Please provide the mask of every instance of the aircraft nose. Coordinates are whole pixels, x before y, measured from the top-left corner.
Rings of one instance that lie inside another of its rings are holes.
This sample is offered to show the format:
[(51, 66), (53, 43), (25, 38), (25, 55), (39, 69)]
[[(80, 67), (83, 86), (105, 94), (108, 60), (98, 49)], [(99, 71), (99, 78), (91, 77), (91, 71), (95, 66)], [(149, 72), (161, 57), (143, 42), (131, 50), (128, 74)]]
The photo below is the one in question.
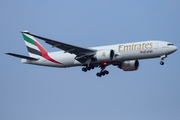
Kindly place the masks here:
[(176, 51), (178, 49), (175, 45), (174, 47), (174, 51)]

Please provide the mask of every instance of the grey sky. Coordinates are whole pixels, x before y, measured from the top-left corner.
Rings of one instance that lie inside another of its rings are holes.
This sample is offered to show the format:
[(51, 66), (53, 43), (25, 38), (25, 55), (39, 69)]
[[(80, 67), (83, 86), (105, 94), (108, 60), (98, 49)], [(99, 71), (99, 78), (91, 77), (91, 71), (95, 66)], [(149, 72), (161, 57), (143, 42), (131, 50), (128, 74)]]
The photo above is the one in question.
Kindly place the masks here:
[[(65, 69), (45, 67), (24, 64), (20, 63), (20, 59), (5, 55), (6, 52), (11, 52), (28, 55), (28, 53), (21, 34), (19, 31), (23, 30), (27, 30), (35, 34), (71, 44), (84, 47), (88, 47), (121, 43), (134, 42), (150, 40), (160, 40), (172, 42), (180, 49), (180, 0), (129, 0), (125, 1), (115, 0), (111, 0), (71, 1), (61, 1), (63, 0), (51, 1), (44, 0), (36, 1), (7, 0), (5, 1), (0, 1), (0, 29), (1, 45), (0, 49), (1, 53), (0, 62), (0, 120), (92, 120), (180, 120), (180, 75), (179, 68), (180, 54), (179, 50), (166, 58), (164, 67), (159, 64), (160, 58), (145, 60), (140, 60), (140, 66), (139, 70), (132, 72), (125, 72), (115, 67), (111, 66), (106, 68), (111, 73), (107, 76), (99, 78), (94, 75), (100, 70), (97, 68), (89, 72), (85, 73), (81, 71), (81, 67), (70, 68)], [(37, 39), (49, 52), (60, 50), (47, 45), (42, 41)]]

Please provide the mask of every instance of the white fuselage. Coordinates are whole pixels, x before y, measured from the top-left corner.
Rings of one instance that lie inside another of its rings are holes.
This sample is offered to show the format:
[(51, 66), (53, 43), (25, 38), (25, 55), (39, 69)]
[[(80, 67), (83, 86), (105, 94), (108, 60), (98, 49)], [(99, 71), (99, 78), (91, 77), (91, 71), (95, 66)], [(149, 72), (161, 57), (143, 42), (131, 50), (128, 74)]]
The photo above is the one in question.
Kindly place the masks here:
[[(96, 47), (92, 47), (89, 49), (102, 50), (106, 50), (110, 49), (114, 50), (115, 54), (115, 56), (113, 60), (109, 61), (96, 61), (90, 64), (102, 63), (103, 62), (108, 62), (109, 64), (118, 63), (118, 62), (120, 63), (124, 61), (133, 60), (145, 59), (152, 58), (160, 57), (164, 55), (166, 56), (176, 51), (177, 49), (177, 47), (173, 45), (168, 42), (160, 41), (143, 41), (145, 42), (140, 42), (121, 44), (112, 45)], [(55, 67), (67, 67), (80, 66), (84, 65), (82, 64), (78, 61), (75, 59), (76, 55), (72, 54), (62, 51), (57, 51), (59, 52), (54, 52), (48, 53), (49, 56), (55, 60), (63, 64), (54, 63), (48, 60), (41, 57), (37, 61), (33, 60), (22, 59), (22, 63), (25, 63), (39, 65)]]

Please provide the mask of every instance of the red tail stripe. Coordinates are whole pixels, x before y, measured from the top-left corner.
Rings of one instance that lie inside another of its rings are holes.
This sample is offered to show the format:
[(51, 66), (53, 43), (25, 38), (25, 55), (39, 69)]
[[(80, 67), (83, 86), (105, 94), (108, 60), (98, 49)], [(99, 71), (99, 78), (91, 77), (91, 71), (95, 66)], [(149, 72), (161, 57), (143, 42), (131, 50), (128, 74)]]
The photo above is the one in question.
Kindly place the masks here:
[(62, 64), (62, 63), (56, 61), (49, 56), (48, 53), (40, 44), (33, 40), (41, 52), (42, 53), (42, 57), (50, 61), (55, 63)]
[(44, 53), (46, 54), (42, 54), (42, 57), (50, 61), (55, 63), (62, 64), (62, 63), (56, 61), (49, 56), (48, 53)]
[(40, 45), (40, 44), (33, 40), (41, 52), (43, 54), (49, 53)]

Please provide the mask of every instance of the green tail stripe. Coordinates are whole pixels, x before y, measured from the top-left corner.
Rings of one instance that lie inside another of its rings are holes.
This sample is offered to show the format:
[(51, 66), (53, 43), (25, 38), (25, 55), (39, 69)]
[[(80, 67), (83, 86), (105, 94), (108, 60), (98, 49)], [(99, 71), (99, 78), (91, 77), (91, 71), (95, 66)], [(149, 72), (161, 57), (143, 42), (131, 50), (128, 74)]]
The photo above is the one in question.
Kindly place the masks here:
[(22, 33), (24, 40), (36, 46), (35, 42), (31, 39)]

